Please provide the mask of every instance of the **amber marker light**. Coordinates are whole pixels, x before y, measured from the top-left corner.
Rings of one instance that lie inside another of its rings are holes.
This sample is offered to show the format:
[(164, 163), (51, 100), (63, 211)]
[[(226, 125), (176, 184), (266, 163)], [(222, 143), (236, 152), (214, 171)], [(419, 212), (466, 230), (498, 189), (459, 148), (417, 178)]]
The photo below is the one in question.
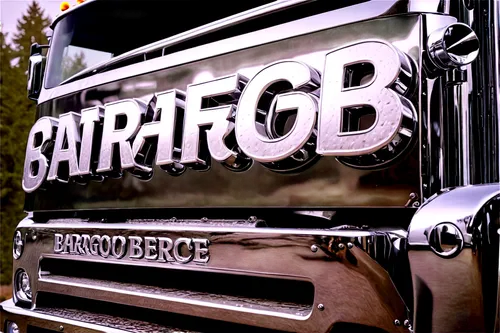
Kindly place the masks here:
[(77, 0), (77, 4), (80, 4), (84, 2), (86, 0)]
[(60, 9), (61, 11), (65, 11), (65, 10), (69, 9), (70, 5), (68, 2), (65, 1), (60, 4)]

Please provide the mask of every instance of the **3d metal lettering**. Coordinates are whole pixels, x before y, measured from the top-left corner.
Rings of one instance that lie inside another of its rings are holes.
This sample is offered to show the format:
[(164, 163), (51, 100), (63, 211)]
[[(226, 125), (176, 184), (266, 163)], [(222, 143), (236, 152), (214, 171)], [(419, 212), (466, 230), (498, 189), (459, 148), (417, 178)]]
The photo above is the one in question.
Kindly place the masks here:
[[(416, 114), (412, 105), (405, 97), (414, 72), (407, 57), (390, 44), (379, 40), (371, 40), (351, 44), (327, 53), (322, 74), (305, 63), (293, 60), (285, 60), (268, 65), (249, 80), (239, 73), (188, 86), (186, 93), (175, 89), (157, 93), (149, 103), (138, 99), (128, 99), (81, 110), (81, 116), (73, 112), (62, 114), (59, 119), (43, 117), (34, 125), (29, 135), (24, 169), (23, 190), (31, 193), (41, 186), (49, 169), (50, 143), (59, 124), (47, 180), (68, 181), (68, 177), (91, 175), (101, 177), (111, 171), (121, 172), (125, 170), (144, 180), (151, 179), (155, 164), (173, 175), (179, 175), (188, 167), (198, 170), (208, 170), (212, 159), (233, 171), (243, 171), (249, 168), (253, 160), (274, 171), (299, 170), (321, 155), (336, 156), (341, 162), (354, 167), (363, 167), (347, 159), (362, 155), (375, 155), (390, 144), (401, 133), (413, 136), (414, 128), (405, 124), (416, 124)], [(361, 121), (348, 119), (362, 107), (373, 110), (375, 120), (370, 127), (358, 129), (351, 126)], [(347, 69), (358, 64), (371, 64), (374, 72), (355, 83), (347, 79)], [(157, 257), (167, 260), (180, 260), (167, 254), (175, 246), (164, 240), (160, 240), (161, 245)], [(136, 241), (132, 240), (128, 243), (134, 256), (142, 256), (144, 251)], [(103, 252), (112, 254), (124, 252), (118, 249), (103, 243)], [(60, 175), (61, 162), (69, 164), (68, 176)], [(102, 138), (96, 137), (96, 129), (102, 121)], [(94, 241), (90, 238), (88, 249), (94, 252)], [(92, 149), (100, 138), (100, 149)], [(399, 150), (404, 150), (410, 144), (404, 144)], [(288, 115), (286, 121), (281, 120), (282, 115)], [(113, 156), (114, 151), (119, 152), (119, 156)]]
[(288, 81), (295, 90), (312, 91), (311, 87), (318, 87), (319, 75), (311, 68), (305, 64), (294, 61), (285, 61), (268, 66), (258, 73), (249, 83), (243, 92), (239, 103), (236, 118), (236, 139), (243, 152), (253, 159), (260, 162), (271, 162), (278, 161), (290, 156), (301, 148), (307, 141), (311, 135), (316, 122), (317, 104), (313, 96), (301, 91), (295, 91), (275, 96), (275, 112), (279, 113), (286, 110), (297, 109), (297, 115), (293, 128), (282, 137), (274, 138), (261, 128), (255, 126), (258, 104), (262, 96), (271, 85), (279, 81)]
[(150, 261), (186, 263), (193, 262), (202, 264), (206, 264), (210, 258), (209, 248), (210, 242), (208, 239), (195, 238), (180, 238), (173, 240), (167, 237), (159, 237), (119, 236), (78, 234), (64, 234), (56, 233), (54, 236), (54, 242), (53, 251), (57, 254), (83, 255), (90, 256), (99, 256), (105, 258), (110, 257), (116, 259), (120, 259), (124, 258)]
[[(42, 117), (35, 123), (30, 132), (28, 138), (25, 158), (24, 171), (22, 185), (24, 191), (28, 192), (32, 192), (41, 186), (45, 179), (49, 166), (49, 162), (44, 153), (46, 149), (48, 141), (52, 139), (54, 133), (58, 123), (58, 119), (51, 117)], [(37, 139), (41, 136), (41, 140)]]
[[(156, 137), (157, 139), (157, 147), (155, 164), (159, 166), (168, 165), (175, 162), (173, 158), (175, 132), (176, 126), (180, 113), (184, 111), (184, 106), (185, 94), (178, 90), (170, 90), (161, 93), (157, 93), (155, 97), (156, 100), (154, 109), (154, 113), (152, 121), (143, 124), (140, 129), (133, 143), (132, 149), (134, 157), (137, 161), (137, 157), (141, 152), (147, 140)], [(152, 167), (143, 164), (144, 171), (152, 172)]]
[[(138, 102), (131, 99), (110, 103), (105, 105), (105, 113), (101, 146), (99, 157), (99, 162), (97, 172), (104, 172), (112, 170), (113, 150), (115, 144), (119, 145), (120, 159), (120, 167), (124, 169), (133, 168), (136, 164), (133, 157), (130, 141), (140, 129), (141, 121), (141, 115), (144, 111), (140, 106)], [(117, 119), (120, 115), (126, 117), (126, 124), (124, 128), (116, 129), (117, 125)]]
[(80, 126), (83, 126), (82, 132), (80, 153), (80, 157), (78, 165), (79, 167), (79, 175), (83, 176), (91, 173), (92, 152), (92, 148), (94, 137), (96, 123), (99, 123), (104, 116), (104, 108), (100, 106), (84, 109), (81, 112)]
[[(57, 180), (67, 181), (71, 177), (79, 175), (78, 154), (78, 150), (81, 139), (79, 131), (80, 115), (74, 112), (69, 112), (60, 116), (58, 128), (51, 162), (47, 178), (48, 181), (59, 179)], [(69, 175), (62, 175), (59, 169), (61, 162), (67, 162), (69, 169)], [(68, 148), (63, 148), (65, 143)]]
[[(318, 153), (323, 155), (342, 156), (355, 156), (373, 153), (388, 144), (397, 133), (400, 127), (403, 116), (402, 111), (403, 107), (397, 93), (388, 88), (396, 81), (401, 70), (401, 64), (398, 53), (395, 48), (383, 42), (371, 41), (352, 45), (338, 49), (326, 55), (325, 68), (322, 84), (322, 90), (330, 92), (321, 95), (321, 110), (318, 122)], [(376, 117), (374, 124), (367, 130), (343, 132), (344, 112), (345, 108), (353, 108), (362, 106), (368, 106), (374, 108)], [(368, 62), (373, 64), (375, 72), (371, 81), (366, 84), (352, 87), (345, 87), (345, 79), (337, 73), (343, 73), (349, 64)]]
[[(207, 82), (188, 86), (187, 92), (186, 111), (182, 149), (182, 157), (179, 163), (186, 164), (199, 164), (206, 165), (210, 162), (204, 158), (200, 151), (203, 147), (200, 147), (200, 129), (203, 127), (210, 127), (206, 131), (208, 149), (212, 158), (220, 162), (224, 162), (237, 155), (225, 145), (224, 140), (234, 127), (234, 122), (232, 122), (236, 108), (234, 104), (230, 103), (218, 103), (217, 97), (229, 97), (233, 100), (240, 91), (240, 85), (247, 80), (240, 75), (235, 74), (227, 77), (217, 79)], [(207, 108), (201, 107), (204, 102), (208, 104)]]

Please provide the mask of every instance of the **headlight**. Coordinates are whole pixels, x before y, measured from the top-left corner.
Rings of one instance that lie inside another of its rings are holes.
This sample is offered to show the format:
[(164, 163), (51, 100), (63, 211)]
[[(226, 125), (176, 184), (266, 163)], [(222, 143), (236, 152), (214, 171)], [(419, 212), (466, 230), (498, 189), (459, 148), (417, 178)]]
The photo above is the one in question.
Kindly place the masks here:
[(32, 293), (31, 288), (29, 274), (28, 276), (27, 272), (22, 269), (20, 269), (16, 274), (15, 278), (14, 291), (16, 296), (18, 300), (26, 302), (31, 302), (32, 297)]
[(21, 256), (23, 251), (24, 243), (22, 237), (22, 235), (20, 231), (16, 231), (14, 236), (13, 243), (13, 255), (14, 259), (19, 259)]
[(18, 325), (16, 323), (9, 321), (7, 321), (6, 328), (6, 333), (20, 333)]

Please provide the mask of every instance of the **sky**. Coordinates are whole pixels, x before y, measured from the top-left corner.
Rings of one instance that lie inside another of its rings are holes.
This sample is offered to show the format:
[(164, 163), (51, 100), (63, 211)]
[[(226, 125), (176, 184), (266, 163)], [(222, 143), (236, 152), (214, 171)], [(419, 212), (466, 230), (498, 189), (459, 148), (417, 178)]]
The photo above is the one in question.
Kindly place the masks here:
[[(13, 36), (17, 31), (16, 24), (17, 26), (17, 21), (21, 16), (27, 12), (27, 9), (32, 0), (0, 0), (0, 20), (2, 32), (8, 34), (6, 39), (7, 43), (11, 42)], [(78, 49), (73, 47), (68, 49), (68, 55), (73, 55), (82, 50), (85, 54), (85, 58), (87, 65), (91, 66), (92, 65), (108, 59), (110, 56), (101, 52), (85, 49)], [(36, 0), (45, 11), (45, 15), (49, 16), (51, 22), (60, 12), (60, 4), (65, 0)], [(76, 0), (67, 0), (71, 5), (76, 4)]]
[[(0, 21), (2, 28), (3, 33), (8, 33), (7, 41), (9, 42), (12, 36), (16, 31), (16, 26), (17, 20), (27, 11), (28, 5), (33, 1), (29, 0), (0, 0)], [(64, 0), (36, 0), (45, 11), (45, 14), (49, 16), (52, 21), (55, 17), (60, 11), (60, 3)], [(76, 0), (71, 1), (67, 1), (71, 4), (76, 2)]]

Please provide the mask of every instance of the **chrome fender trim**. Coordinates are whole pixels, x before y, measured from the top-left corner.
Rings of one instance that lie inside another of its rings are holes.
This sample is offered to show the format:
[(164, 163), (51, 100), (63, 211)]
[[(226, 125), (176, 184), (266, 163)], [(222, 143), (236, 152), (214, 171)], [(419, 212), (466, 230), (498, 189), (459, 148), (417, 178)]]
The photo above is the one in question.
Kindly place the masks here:
[(498, 321), (499, 273), (500, 190), (500, 184), (475, 185), (445, 189), (433, 196), (417, 211), (410, 224), (408, 239), (409, 251), (408, 255), (411, 269), (414, 297), (414, 332), (446, 332), (469, 331), (493, 332)]

